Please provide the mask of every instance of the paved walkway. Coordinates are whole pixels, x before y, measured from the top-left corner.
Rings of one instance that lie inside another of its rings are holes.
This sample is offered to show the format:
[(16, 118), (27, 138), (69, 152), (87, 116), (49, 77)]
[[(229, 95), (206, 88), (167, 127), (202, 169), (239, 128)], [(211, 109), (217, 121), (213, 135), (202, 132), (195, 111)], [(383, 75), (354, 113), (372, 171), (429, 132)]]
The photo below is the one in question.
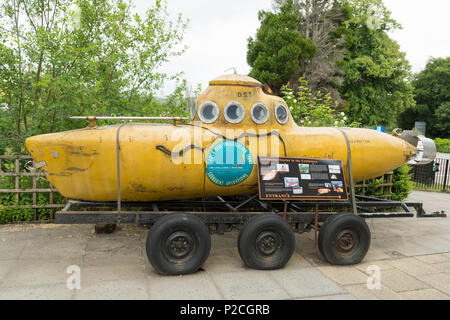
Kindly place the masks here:
[[(213, 234), (211, 255), (201, 270), (193, 275), (179, 276), (162, 276), (156, 273), (147, 261), (145, 250), (146, 229), (132, 225), (120, 226), (115, 233), (108, 235), (95, 234), (93, 225), (0, 225), (0, 299), (450, 299), (450, 218), (399, 218), (395, 219), (369, 219), (368, 223), (372, 233), (371, 249), (362, 264), (348, 267), (329, 266), (313, 246), (313, 233), (296, 235), (296, 252), (283, 270), (267, 271), (258, 271), (245, 268), (239, 256), (236, 246), (238, 232), (234, 231), (221, 236)], [(417, 202), (426, 199), (425, 206), (427, 210), (446, 210), (450, 214), (450, 201), (441, 194), (414, 192), (409, 199)], [(68, 266), (80, 267), (81, 276), (80, 289), (68, 290), (66, 281), (71, 275), (67, 273)], [(377, 287), (376, 279), (380, 279), (379, 288), (368, 289), (368, 284)], [(369, 279), (368, 269), (377, 271)]]

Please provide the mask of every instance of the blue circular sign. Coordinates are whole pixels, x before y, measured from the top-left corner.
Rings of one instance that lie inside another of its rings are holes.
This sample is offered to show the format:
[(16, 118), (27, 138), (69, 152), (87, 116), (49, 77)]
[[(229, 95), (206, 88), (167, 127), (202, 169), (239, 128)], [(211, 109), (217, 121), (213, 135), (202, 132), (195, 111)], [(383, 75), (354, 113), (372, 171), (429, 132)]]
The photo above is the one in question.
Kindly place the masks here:
[(223, 141), (223, 142), (216, 144), (209, 153), (206, 161), (207, 163), (207, 168), (206, 173), (211, 182), (220, 186), (232, 186), (240, 183), (247, 179), (251, 173), (253, 168), (253, 159), (249, 150), (241, 143), (233, 141)]

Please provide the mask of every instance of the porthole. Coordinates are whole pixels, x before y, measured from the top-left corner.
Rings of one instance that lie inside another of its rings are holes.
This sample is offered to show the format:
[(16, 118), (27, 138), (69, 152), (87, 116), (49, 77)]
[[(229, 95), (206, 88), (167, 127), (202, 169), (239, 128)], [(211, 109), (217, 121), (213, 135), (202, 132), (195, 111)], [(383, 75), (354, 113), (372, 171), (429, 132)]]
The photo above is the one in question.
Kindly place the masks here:
[(199, 109), (198, 114), (201, 121), (205, 123), (211, 123), (217, 120), (217, 119), (219, 115), (219, 109), (216, 103), (215, 103), (211, 101), (207, 101), (203, 103), (202, 103)]
[(245, 110), (242, 104), (238, 102), (234, 101), (228, 103), (225, 108), (224, 111), (224, 115), (227, 121), (234, 124), (238, 123), (242, 121), (245, 115)]
[(281, 124), (285, 124), (288, 120), (288, 111), (286, 106), (282, 104), (280, 104), (276, 106), (275, 110), (275, 114), (277, 121)]
[(257, 103), (252, 106), (251, 111), (251, 115), (254, 122), (258, 124), (263, 124), (268, 121), (269, 115), (269, 110), (267, 106), (263, 103)]

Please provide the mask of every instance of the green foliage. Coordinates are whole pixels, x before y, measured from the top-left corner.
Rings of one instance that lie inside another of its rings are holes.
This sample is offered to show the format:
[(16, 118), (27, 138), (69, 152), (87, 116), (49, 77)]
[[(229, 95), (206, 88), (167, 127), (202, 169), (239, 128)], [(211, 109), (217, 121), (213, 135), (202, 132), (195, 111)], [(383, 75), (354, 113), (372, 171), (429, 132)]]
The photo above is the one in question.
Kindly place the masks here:
[(443, 103), (436, 109), (434, 113), (435, 117), (435, 124), (433, 129), (431, 130), (435, 129), (435, 133), (438, 134), (447, 135), (445, 136), (450, 137), (450, 100), (448, 101)]
[[(409, 174), (411, 167), (406, 164), (393, 171), (392, 182), (392, 188), (391, 192), (392, 200), (397, 201), (402, 201), (406, 199), (412, 190), (414, 184), (411, 180), (411, 174)], [(386, 195), (387, 188), (384, 188), (384, 194), (382, 186), (383, 182), (383, 178), (382, 177), (366, 181), (367, 185), (365, 195), (372, 197), (384, 198)], [(354, 189), (357, 194), (362, 194), (362, 187)]]
[(329, 93), (324, 96), (320, 91), (314, 96), (311, 89), (308, 86), (308, 82), (300, 77), (299, 79), (300, 86), (294, 92), (291, 88), (289, 83), (283, 86), (281, 90), (283, 97), (287, 104), (295, 121), (300, 125), (309, 127), (332, 126), (345, 126), (347, 118), (343, 112), (339, 113), (334, 112), (337, 103), (333, 101)]
[(28, 136), (86, 126), (85, 122), (68, 120), (69, 115), (121, 115), (138, 116), (143, 115), (143, 106), (148, 111), (155, 102), (154, 95), (162, 86), (165, 80), (179, 78), (181, 74), (171, 77), (159, 71), (160, 67), (172, 57), (184, 53), (184, 47), (180, 46), (186, 25), (180, 15), (175, 22), (169, 19), (165, 2), (158, 1), (143, 14), (132, 14), (129, 0), (78, 0), (75, 5), (71, 0), (12, 0), (3, 2), (0, 8), (0, 126), (0, 154), (8, 147), (12, 147), (14, 152), (24, 152), (23, 142)]
[(450, 153), (450, 139), (446, 139), (436, 138), (434, 141), (436, 145), (437, 149), (437, 152), (448, 153)]
[(388, 36), (388, 32), (400, 26), (390, 17), (390, 12), (385, 8), (381, 0), (349, 0), (349, 4), (352, 11), (352, 18), (345, 22), (347, 29), (346, 36), (347, 50), (342, 64), (345, 70), (345, 81), (340, 90), (342, 97), (347, 101), (349, 108), (349, 118), (365, 125), (382, 125), (391, 126), (395, 125), (399, 114), (407, 108), (414, 106), (413, 91), (412, 85), (408, 80), (410, 76), (410, 67), (404, 53), (400, 52), (399, 45)]
[(433, 58), (429, 60), (424, 70), (416, 75), (413, 83), (415, 91), (415, 98), (417, 102), (417, 106), (408, 109), (400, 116), (400, 123), (403, 128), (408, 129), (413, 128), (415, 121), (425, 121), (427, 124), (427, 135), (434, 137), (439, 137), (450, 138), (450, 57), (446, 58)]
[[(312, 58), (300, 59), (300, 72), (292, 76), (290, 80), (293, 90), (297, 85), (296, 81), (300, 76), (307, 81), (310, 88), (315, 96), (319, 90), (324, 94), (330, 93), (333, 99), (338, 102), (338, 109), (342, 109), (346, 107), (346, 102), (342, 100), (337, 89), (342, 82), (344, 75), (342, 66), (338, 62), (343, 59), (345, 51), (345, 36), (346, 32), (345, 21), (351, 18), (351, 14), (350, 6), (344, 1), (312, 0), (295, 0), (292, 8), (301, 18), (297, 28), (302, 36), (312, 41), (317, 48), (315, 55)], [(286, 0), (273, 0), (273, 5), (276, 10), (288, 1)]]
[(409, 174), (411, 167), (406, 164), (395, 170), (394, 169), (393, 179), (392, 184), (393, 182), (392, 191), (392, 200), (397, 201), (402, 201), (406, 199), (412, 190), (414, 184), (411, 180), (411, 174)]
[(309, 59), (313, 57), (316, 52), (316, 47), (311, 40), (301, 36), (297, 28), (301, 18), (300, 14), (293, 9), (295, 4), (290, 0), (283, 5), (278, 13), (274, 13), (265, 11), (260, 11), (258, 16), (261, 23), (256, 35), (256, 39), (248, 38), (248, 45), (247, 62), (252, 68), (249, 75), (272, 87), (273, 91), (278, 93), (282, 85), (286, 83), (292, 76), (300, 72), (300, 59)]

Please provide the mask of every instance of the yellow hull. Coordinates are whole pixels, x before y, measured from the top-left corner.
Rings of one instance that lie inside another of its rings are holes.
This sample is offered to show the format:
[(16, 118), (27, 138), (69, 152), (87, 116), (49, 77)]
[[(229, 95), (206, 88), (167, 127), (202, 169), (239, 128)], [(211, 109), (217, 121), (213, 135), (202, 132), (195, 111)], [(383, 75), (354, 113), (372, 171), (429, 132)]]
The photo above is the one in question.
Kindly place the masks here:
[[(122, 201), (151, 201), (195, 198), (204, 196), (257, 194), (258, 189), (256, 156), (278, 156), (335, 159), (342, 160), (348, 182), (347, 147), (344, 135), (338, 128), (309, 128), (297, 126), (289, 114), (287, 123), (281, 124), (272, 116), (264, 124), (256, 124), (250, 117), (251, 108), (257, 102), (264, 102), (271, 115), (276, 111), (276, 106), (285, 103), (281, 98), (264, 94), (259, 83), (249, 77), (227, 76), (211, 82), (209, 88), (198, 98), (198, 105), (211, 100), (220, 107), (220, 112), (229, 101), (239, 101), (245, 109), (245, 117), (239, 124), (229, 123), (221, 111), (214, 123), (203, 123), (197, 114), (189, 125), (148, 124), (138, 123), (92, 128), (35, 136), (26, 140), (27, 148), (42, 171), (63, 196), (73, 199), (93, 201), (116, 201), (118, 188), (118, 167), (120, 171), (120, 192)], [(416, 150), (414, 146), (399, 138), (372, 130), (362, 129), (342, 129), (350, 141), (352, 156), (353, 176), (356, 181), (377, 177), (406, 163)], [(249, 171), (238, 180), (231, 181), (230, 185), (221, 185), (208, 172), (208, 159), (225, 139), (248, 150), (253, 163)], [(117, 147), (117, 139), (120, 145), (119, 153)]]
[[(233, 186), (220, 186), (212, 182), (206, 175), (203, 152), (206, 156), (222, 139), (210, 144), (215, 135), (208, 131), (211, 137), (202, 142), (203, 153), (199, 148), (189, 150), (182, 155), (176, 153), (192, 143), (170, 142), (170, 135), (186, 136), (188, 131), (191, 137), (196, 127), (147, 124), (127, 124), (120, 129), (120, 171), (121, 197), (123, 201), (149, 201), (194, 198), (202, 196), (256, 194), (258, 185), (256, 160), (258, 155), (269, 156), (278, 155), (285, 156), (283, 143), (279, 144), (278, 150), (271, 150), (271, 145), (280, 139), (276, 136), (270, 137), (267, 146), (259, 143), (260, 137), (241, 137), (236, 141), (248, 147), (254, 161), (254, 166), (249, 176), (245, 181)], [(36, 136), (27, 140), (27, 147), (37, 163), (46, 164), (42, 168), (48, 179), (64, 197), (74, 199), (96, 201), (117, 201), (117, 161), (116, 138), (118, 125), (96, 129), (86, 129)], [(414, 148), (402, 139), (368, 129), (344, 129), (350, 141), (352, 153), (353, 174), (355, 181), (359, 181), (377, 177), (404, 164)], [(341, 159), (348, 179), (346, 142), (343, 134), (335, 128), (306, 128), (296, 127), (287, 132), (279, 131), (285, 145), (287, 157)], [(226, 134), (216, 129), (214, 133)], [(167, 151), (175, 152), (169, 155)]]

